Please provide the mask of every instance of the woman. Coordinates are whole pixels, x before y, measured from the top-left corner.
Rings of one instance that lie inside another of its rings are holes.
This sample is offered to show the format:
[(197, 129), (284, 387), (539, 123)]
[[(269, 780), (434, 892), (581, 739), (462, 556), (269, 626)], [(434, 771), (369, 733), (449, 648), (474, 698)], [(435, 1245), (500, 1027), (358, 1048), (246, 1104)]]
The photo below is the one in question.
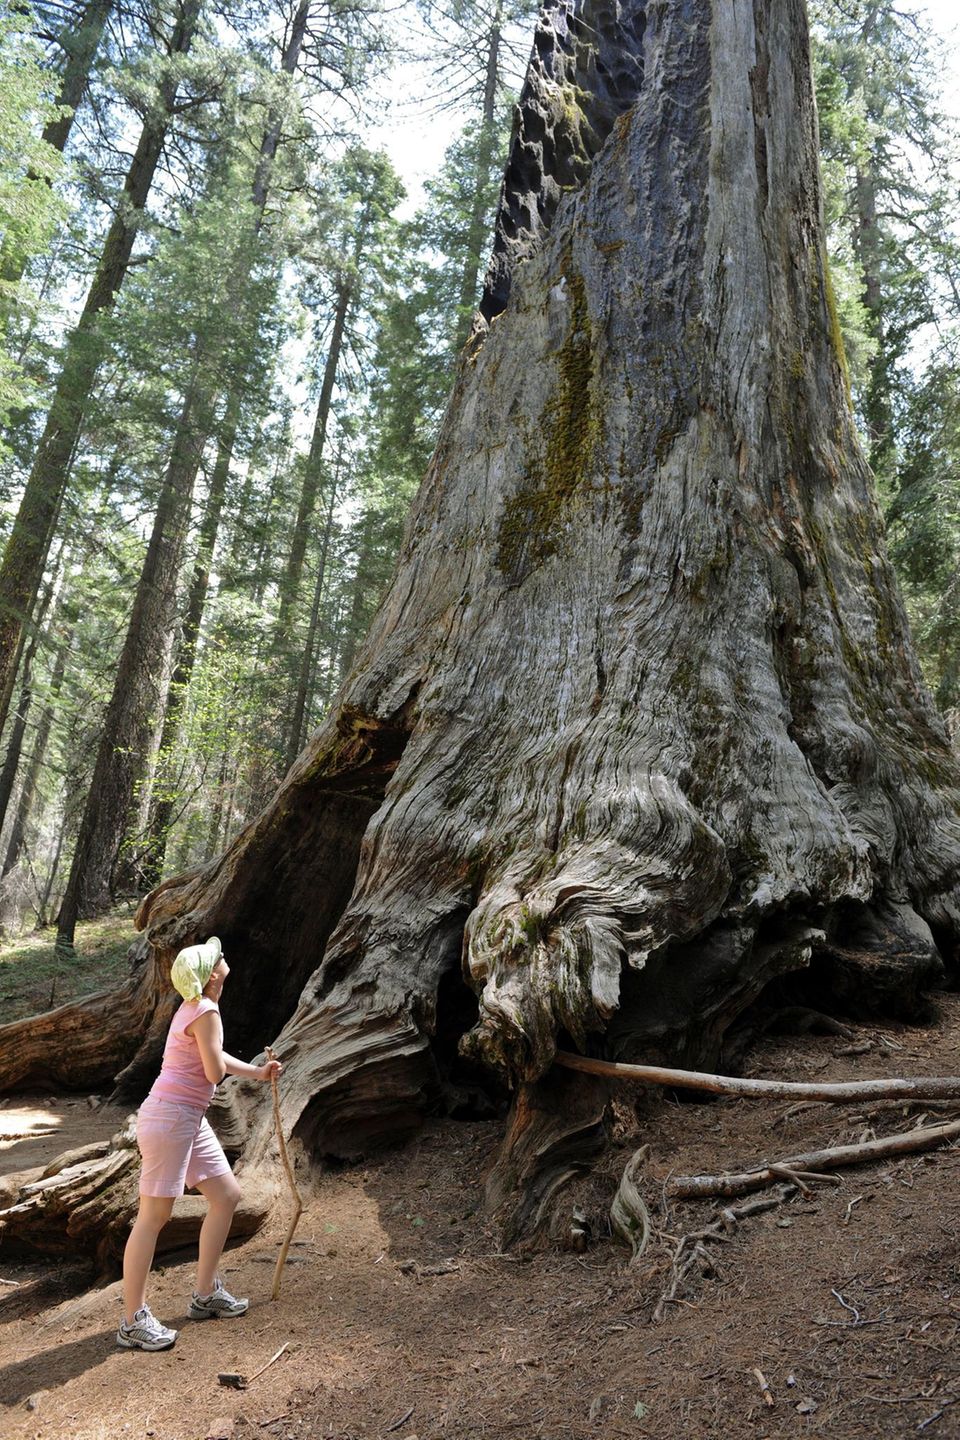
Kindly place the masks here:
[(142, 1159), (139, 1210), (125, 1248), (123, 1270), (125, 1313), (116, 1338), (120, 1346), (153, 1351), (172, 1347), (179, 1332), (158, 1322), (145, 1303), (145, 1291), (159, 1233), (171, 1216), (175, 1199), (183, 1194), (185, 1185), (200, 1190), (209, 1205), (200, 1233), (197, 1284), (187, 1312), (195, 1320), (226, 1318), (245, 1314), (249, 1301), (233, 1297), (223, 1286), (216, 1272), (241, 1192), (221, 1147), (204, 1114), (219, 1082), (229, 1074), (266, 1081), (283, 1068), (276, 1060), (253, 1066), (224, 1053), (222, 1024), (218, 1004), (229, 969), (216, 936), (179, 952), (171, 968), (171, 982), (184, 1000), (172, 1020), (166, 1042), (161, 1071), (137, 1117), (137, 1137)]

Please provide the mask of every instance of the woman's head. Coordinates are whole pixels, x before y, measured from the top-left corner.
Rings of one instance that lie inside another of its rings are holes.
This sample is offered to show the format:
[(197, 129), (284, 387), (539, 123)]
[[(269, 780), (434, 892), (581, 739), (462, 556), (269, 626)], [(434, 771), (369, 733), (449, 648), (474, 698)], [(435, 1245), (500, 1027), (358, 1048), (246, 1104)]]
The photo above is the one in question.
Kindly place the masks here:
[(189, 1001), (198, 999), (203, 993), (215, 969), (221, 961), (221, 944), (219, 939), (213, 935), (204, 943), (184, 948), (176, 956), (171, 969), (171, 983), (184, 999)]
[(230, 972), (230, 968), (227, 964), (222, 952), (209, 977), (203, 988), (203, 995), (218, 1002), (222, 992), (225, 981)]

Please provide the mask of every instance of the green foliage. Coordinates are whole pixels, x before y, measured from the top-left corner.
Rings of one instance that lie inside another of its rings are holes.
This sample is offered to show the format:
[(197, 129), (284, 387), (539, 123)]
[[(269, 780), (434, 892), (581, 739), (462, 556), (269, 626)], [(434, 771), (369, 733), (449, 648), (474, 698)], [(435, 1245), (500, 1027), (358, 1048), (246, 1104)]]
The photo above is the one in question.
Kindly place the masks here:
[[(40, 48), (30, 35), (31, 12), (23, 7), (0, 15), (0, 334), (9, 333), (14, 320), (22, 324), (26, 314), (37, 304), (37, 296), (20, 277), (27, 262), (47, 246), (66, 207), (53, 188), (63, 169), (63, 157), (39, 136), (44, 124), (57, 113), (54, 78), (42, 68)], [(0, 347), (0, 426), (29, 400), (33, 388), (23, 365), (12, 350)]]
[[(269, 0), (205, 21), (188, 57), (167, 54), (175, 6), (130, 18), (131, 41), (110, 39), (87, 100), (68, 194), (72, 212), (56, 235), (55, 165), (36, 139), (49, 112), (53, 63), (26, 38), (27, 18), (4, 18), (0, 36), (0, 204), (12, 197), (2, 253), (30, 257), (45, 302), (0, 362), (0, 413), (22, 404), (29, 376), (39, 406), (111, 219), (132, 136), (174, 75), (182, 95), (121, 295), (95, 334), (105, 356), (86, 413), (59, 531), (77, 538), (63, 552), (59, 595), (35, 665), (36, 706), (54, 697), (56, 716), (26, 855), (40, 894), (65, 836), (61, 873), (67, 864), (162, 479), (190, 386), (202, 386), (197, 500), (180, 582), (181, 617), (197, 566), (209, 565), (209, 588), (178, 730), (146, 768), (126, 848), (136, 858), (149, 803), (170, 802), (166, 872), (204, 860), (230, 838), (272, 794), (285, 750), (321, 719), (354, 659), (394, 568), (409, 504), (428, 465), (483, 281), (510, 129), (513, 84), (528, 56), (530, 11), (523, 0), (419, 0), (423, 62), (436, 76), (435, 110), (452, 115), (450, 145), (417, 213), (398, 221), (403, 188), (385, 157), (362, 144), (366, 81), (384, 61), (383, 14), (360, 0), (315, 3), (295, 74), (277, 69), (277, 45), (286, 14)], [(824, 196), (836, 314), (849, 363), (855, 411), (889, 503), (890, 537), (928, 675), (946, 705), (960, 702), (956, 644), (960, 635), (960, 366), (957, 345), (954, 150), (936, 98), (936, 55), (921, 24), (886, 0), (812, 0)], [(520, 497), (536, 522), (532, 538), (512, 513), (514, 560), (525, 545), (546, 554), (557, 544), (595, 418), (571, 402), (585, 387), (583, 295), (574, 292), (571, 330), (559, 359), (558, 410), (545, 420), (546, 489)], [(229, 437), (227, 493), (211, 559), (200, 540), (223, 436)], [(8, 473), (12, 489), (30, 462), (40, 415), (23, 423)], [(300, 570), (289, 562), (304, 494), (311, 508)], [(52, 697), (56, 638), (71, 635), (66, 679)], [(334, 355), (335, 320), (346, 296), (342, 343)], [(11, 338), (9, 293), (0, 288), (1, 317)], [(52, 8), (44, 28), (52, 36), (60, 22)], [(293, 700), (304, 700), (298, 731)]]
[(98, 920), (83, 922), (78, 926), (75, 958), (65, 965), (55, 951), (55, 931), (38, 932), (0, 949), (0, 1002), (5, 1023), (43, 1012), (53, 1003), (61, 1004), (95, 991), (118, 987), (126, 978), (129, 968), (128, 952), (135, 939), (131, 907), (124, 906)]
[(901, 576), (922, 657), (929, 679), (944, 710), (960, 707), (960, 361), (943, 354), (904, 392), (899, 431), (903, 456), (897, 487), (888, 510), (891, 554)]
[(955, 126), (944, 115), (941, 100), (941, 51), (923, 18), (898, 8), (891, 0), (813, 0), (811, 11), (821, 143), (825, 215), (840, 324), (850, 365), (855, 409), (888, 516), (892, 556), (898, 568), (924, 669), (942, 704), (954, 707), (958, 699), (957, 653), (960, 631), (957, 598), (960, 533), (956, 511), (958, 375), (960, 300), (955, 278), (960, 269), (960, 201), (957, 190), (960, 150)]

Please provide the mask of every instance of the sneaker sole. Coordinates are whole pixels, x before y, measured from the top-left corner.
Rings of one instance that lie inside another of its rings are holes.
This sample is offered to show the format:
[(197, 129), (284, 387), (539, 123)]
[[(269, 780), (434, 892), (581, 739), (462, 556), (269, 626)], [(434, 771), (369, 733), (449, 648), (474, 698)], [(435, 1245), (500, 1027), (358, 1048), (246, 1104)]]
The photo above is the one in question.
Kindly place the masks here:
[(194, 1321), (215, 1320), (226, 1318), (236, 1318), (247, 1313), (249, 1307), (245, 1306), (242, 1310), (226, 1311), (195, 1310), (191, 1307), (188, 1311), (188, 1317)]
[(153, 1352), (169, 1349), (174, 1345), (179, 1332), (175, 1332), (172, 1339), (155, 1342), (147, 1342), (124, 1336), (120, 1331), (117, 1335), (117, 1343), (121, 1348), (138, 1349)]

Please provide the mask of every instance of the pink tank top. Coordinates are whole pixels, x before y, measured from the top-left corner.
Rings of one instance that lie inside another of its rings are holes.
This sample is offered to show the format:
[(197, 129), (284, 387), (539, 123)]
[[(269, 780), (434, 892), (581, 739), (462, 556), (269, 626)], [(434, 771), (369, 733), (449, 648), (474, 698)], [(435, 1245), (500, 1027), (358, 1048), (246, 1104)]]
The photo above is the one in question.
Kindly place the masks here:
[(200, 1015), (212, 1012), (219, 1014), (217, 1002), (202, 995), (198, 1000), (182, 1002), (171, 1022), (164, 1050), (161, 1071), (150, 1092), (151, 1096), (205, 1109), (213, 1097), (216, 1087), (206, 1078), (198, 1044), (194, 1037), (184, 1032)]

